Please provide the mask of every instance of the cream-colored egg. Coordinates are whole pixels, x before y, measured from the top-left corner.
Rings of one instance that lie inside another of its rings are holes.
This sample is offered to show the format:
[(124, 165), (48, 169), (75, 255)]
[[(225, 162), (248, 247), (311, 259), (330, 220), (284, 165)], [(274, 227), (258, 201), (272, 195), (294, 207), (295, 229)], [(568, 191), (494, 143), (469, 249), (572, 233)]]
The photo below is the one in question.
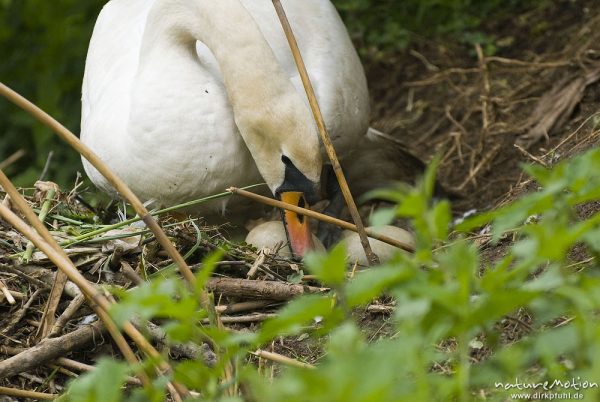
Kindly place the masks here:
[[(358, 234), (354, 232), (346, 230), (342, 234), (341, 242), (345, 243), (347, 251), (348, 261), (352, 263), (356, 261), (362, 265), (369, 265), (361, 244)], [(411, 245), (414, 247), (415, 243), (413, 235), (405, 229), (390, 225), (375, 227), (367, 228), (379, 234), (387, 236)], [(395, 247), (381, 241), (369, 238), (369, 242), (373, 251), (379, 258), (381, 263), (389, 261), (398, 251), (402, 251)]]
[[(256, 226), (248, 234), (245, 239), (246, 243), (250, 244), (259, 249), (267, 248), (273, 251), (279, 242), (284, 245), (279, 251), (278, 255), (287, 256), (291, 256), (291, 252), (289, 246), (288, 241), (283, 223), (280, 221), (269, 221)], [(325, 248), (319, 239), (313, 235), (313, 240), (316, 251), (325, 251)]]

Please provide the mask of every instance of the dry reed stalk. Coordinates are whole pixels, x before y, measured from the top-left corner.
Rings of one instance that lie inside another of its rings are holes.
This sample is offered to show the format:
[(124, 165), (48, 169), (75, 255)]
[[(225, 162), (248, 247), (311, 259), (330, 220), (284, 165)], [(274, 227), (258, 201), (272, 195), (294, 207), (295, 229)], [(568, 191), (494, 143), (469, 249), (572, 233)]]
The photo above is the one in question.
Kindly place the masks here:
[[(342, 228), (356, 232), (358, 231), (357, 227), (350, 223), (315, 211), (266, 197), (244, 190), (233, 187), (231, 187), (226, 190), (236, 194), (237, 194), (274, 207), (286, 209), (297, 213), (303, 215), (320, 220), (324, 222), (338, 226)], [(414, 248), (412, 245), (405, 243), (384, 235), (379, 234), (369, 229), (365, 229), (368, 237), (381, 241), (409, 252), (414, 252)]]
[(0, 82), (0, 94), (27, 112), (39, 121), (53, 130), (56, 134), (85, 158), (102, 174), (122, 197), (129, 202), (141, 219), (154, 234), (161, 245), (178, 267), (185, 280), (192, 286), (195, 284), (195, 278), (190, 268), (155, 220), (137, 197), (117, 175), (111, 171), (105, 163), (90, 149), (86, 146), (71, 132), (61, 124), (37, 106), (19, 94)]
[(0, 395), (5, 395), (13, 397), (26, 398), (37, 400), (53, 400), (60, 396), (57, 394), (44, 393), (40, 392), (4, 387), (0, 386)]
[(277, 353), (267, 351), (259, 349), (252, 353), (253, 354), (264, 359), (294, 367), (303, 368), (314, 369), (317, 367), (311, 364), (302, 362)]
[[(62, 270), (67, 276), (71, 280), (81, 289), (88, 299), (91, 306), (101, 319), (126, 359), (133, 364), (139, 363), (135, 354), (131, 349), (124, 338), (106, 312), (110, 305), (104, 295), (92, 285), (79, 273), (70, 260), (57, 251), (48, 243), (24, 222), (17, 217), (14, 213), (4, 206), (0, 204), (0, 216), (17, 230), (34, 243), (36, 247), (44, 252), (58, 268)], [(149, 379), (145, 375), (140, 373), (140, 379), (149, 383)], [(137, 343), (135, 334), (127, 334)], [(142, 348), (143, 342), (142, 345), (137, 344)]]
[(8, 302), (8, 303), (12, 305), (16, 304), (16, 300), (15, 299), (8, 288), (7, 287), (1, 279), (0, 282), (0, 290), (4, 296), (4, 297)]
[[(49, 212), (53, 201), (58, 191), (57, 186), (51, 186), (45, 193), (44, 200), (39, 213), (38, 218), (40, 221), (44, 222)], [(34, 249), (33, 243), (29, 242), (27, 245), (25, 252), (22, 257), (23, 263), (29, 263), (32, 257)]]
[[(30, 114), (53, 131), (93, 165), (109, 182), (121, 196), (129, 202), (145, 224), (152, 231), (159, 243), (178, 267), (182, 275), (192, 289), (195, 285), (195, 277), (187, 264), (156, 221), (133, 192), (128, 187), (93, 151), (86, 146), (71, 132), (65, 127), (40, 108), (4, 84), (0, 82), (0, 94)], [(164, 361), (160, 355), (131, 323), (126, 323), (122, 329), (150, 356), (161, 362), (161, 368), (171, 370), (170, 366)], [(201, 291), (200, 296), (201, 306), (209, 308), (207, 292)], [(173, 383), (180, 395), (186, 396), (190, 394), (181, 384)], [(111, 304), (104, 298), (105, 307)], [(63, 250), (57, 245), (58, 249)], [(50, 243), (54, 245), (55, 241)]]
[[(55, 322), (55, 314), (67, 281), (67, 277), (62, 271), (58, 270), (56, 273), (52, 287), (43, 313), (40, 320), (41, 324), (38, 328), (36, 335), (40, 338), (47, 337)], [(49, 211), (53, 199), (58, 191), (56, 186), (51, 186), (47, 191), (40, 213), (38, 217), (39, 221), (44, 222)], [(28, 262), (31, 258), (34, 248), (33, 243), (29, 242), (25, 253), (23, 257), (23, 261)]]
[(17, 161), (26, 154), (25, 150), (23, 149), (19, 149), (7, 158), (1, 162), (0, 163), (0, 169), (4, 169)]
[[(66, 254), (54, 240), (48, 231), (27, 204), (1, 170), (0, 172), (0, 183), (11, 197), (12, 202), (18, 206), (26, 217), (39, 232), (37, 233), (5, 206), (0, 204), (0, 216), (26, 237), (33, 242), (35, 246), (46, 254), (55, 265), (65, 273), (68, 278), (78, 286), (88, 299), (91, 306), (102, 320), (125, 357), (131, 363), (138, 364), (137, 358), (107, 313), (111, 303), (103, 294), (84, 278), (74, 266)], [(171, 367), (163, 360), (160, 354), (131, 323), (127, 322), (123, 326), (123, 330), (138, 346), (144, 353), (160, 362), (161, 370), (171, 371)], [(179, 384), (174, 384), (182, 395), (188, 395), (187, 390)], [(144, 373), (140, 373), (140, 378), (143, 382), (149, 380)]]
[(280, 0), (272, 0), (289, 45), (299, 73), (309, 101), (310, 106), (316, 122), (320, 136), (331, 163), (345, 200), (357, 229), (361, 243), (370, 265), (375, 265), (380, 261), (371, 248), (361, 218), (338, 160), (334, 147), (328, 134), (322, 114), (313, 88), (293, 32), (281, 3)]

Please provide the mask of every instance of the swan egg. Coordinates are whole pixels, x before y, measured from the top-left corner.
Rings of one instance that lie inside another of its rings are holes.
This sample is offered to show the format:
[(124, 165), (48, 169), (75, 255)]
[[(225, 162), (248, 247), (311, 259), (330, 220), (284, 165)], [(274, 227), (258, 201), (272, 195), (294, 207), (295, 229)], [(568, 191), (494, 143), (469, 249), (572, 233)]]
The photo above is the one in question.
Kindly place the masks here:
[[(368, 265), (368, 261), (366, 257), (362, 246), (358, 234), (352, 231), (345, 230), (342, 234), (342, 241), (346, 247), (348, 260), (352, 263), (356, 261), (362, 265)], [(391, 225), (384, 225), (386, 226), (370, 227), (366, 228), (376, 233), (390, 237), (397, 240), (415, 246), (415, 241), (413, 235), (407, 230)], [(381, 264), (389, 261), (400, 250), (396, 247), (375, 239), (369, 238), (369, 242), (373, 251), (379, 257)]]
[[(277, 247), (278, 244), (283, 244), (278, 253), (281, 256), (291, 257), (291, 251), (289, 247), (288, 240), (284, 226), (281, 221), (270, 221), (258, 225), (251, 230), (246, 237), (245, 242), (259, 249), (266, 248), (273, 250)], [(317, 237), (313, 235), (313, 240), (315, 247), (315, 251), (325, 251), (325, 249), (321, 242)]]

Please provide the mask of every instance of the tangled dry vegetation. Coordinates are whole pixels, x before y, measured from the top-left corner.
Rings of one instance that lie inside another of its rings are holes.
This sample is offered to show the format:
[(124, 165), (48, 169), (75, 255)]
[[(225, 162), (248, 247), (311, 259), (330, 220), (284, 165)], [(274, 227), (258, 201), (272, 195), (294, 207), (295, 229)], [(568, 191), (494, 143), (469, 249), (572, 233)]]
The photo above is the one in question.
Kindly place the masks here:
[[(436, 43), (424, 42), (404, 55), (390, 58), (368, 67), (373, 109), (373, 126), (390, 135), (390, 140), (408, 145), (426, 160), (436, 153), (443, 155), (439, 173), (440, 180), (465, 196), (453, 206), (462, 211), (474, 208), (491, 209), (510, 189), (527, 179), (520, 176), (519, 163), (538, 163), (549, 166), (558, 159), (576, 154), (597, 143), (598, 83), (600, 76), (599, 32), (595, 28), (600, 20), (600, 10), (594, 2), (584, 2), (576, 15), (574, 7), (564, 14), (558, 6), (551, 14), (535, 12), (507, 21), (499, 21), (489, 28), (504, 45), (501, 52), (512, 57), (485, 56), (480, 46), (469, 49), (450, 47)], [(541, 32), (535, 30), (540, 24), (546, 28)]]
[[(530, 15), (522, 23), (534, 26), (538, 18), (553, 19), (561, 38), (546, 33), (525, 44), (532, 33), (515, 22), (503, 33), (513, 41), (503, 51), (511, 57), (485, 56), (480, 46), (470, 50), (474, 55), (425, 42), (406, 54), (375, 63), (368, 67), (373, 101), (374, 126), (387, 134), (387, 139), (410, 147), (425, 158), (441, 153), (440, 180), (462, 196), (454, 203), (457, 211), (491, 208), (530, 190), (530, 180), (518, 170), (521, 162), (549, 166), (598, 143), (600, 58), (600, 31), (594, 28), (600, 23), (600, 7), (591, 5), (583, 17), (584, 23), (572, 24), (566, 16)], [(29, 390), (13, 397), (45, 399), (63, 391), (66, 380), (92, 369), (97, 356), (114, 356), (120, 353), (76, 286), (67, 281), (63, 292), (51, 292), (56, 285), (56, 267), (42, 252), (31, 249), (26, 238), (5, 222), (0, 220), (0, 364), (0, 386)], [(309, 275), (304, 274), (302, 265), (271, 252), (228, 241), (227, 227), (206, 227), (201, 220), (162, 215), (160, 221), (168, 236), (193, 269), (200, 269), (202, 258), (220, 247), (227, 249), (206, 289), (215, 294), (214, 304), (221, 324), (236, 331), (250, 331), (263, 320), (276, 314), (279, 306), (299, 294), (327, 292)], [(68, 193), (58, 190), (51, 184), (41, 182), (31, 189), (21, 189), (30, 207), (45, 215), (44, 219), (53, 236), (64, 245), (75, 266), (91, 282), (101, 286), (128, 289), (149, 278), (176, 270), (172, 260), (162, 251), (153, 234), (143, 226), (100, 223), (93, 220), (96, 213), (81, 202), (77, 187)], [(372, 338), (386, 335), (387, 316), (394, 306), (390, 299), (382, 299), (360, 312), (362, 322)], [(186, 345), (166, 346), (159, 326), (140, 326), (159, 350), (168, 347), (172, 357), (215, 359), (209, 348)], [(321, 356), (320, 345), (294, 338), (271, 344), (272, 351), (314, 364)], [(497, 329), (506, 343), (513, 342), (531, 329), (526, 311), (500, 322)], [(502, 254), (503, 245), (489, 246), (486, 235), (476, 240), (491, 260)], [(473, 360), (484, 359), (487, 353), (484, 348), (473, 353)], [(13, 206), (4, 192), (0, 193), (4, 206)], [(575, 252), (572, 257), (575, 262), (588, 258)], [(444, 373), (444, 366), (434, 368)]]

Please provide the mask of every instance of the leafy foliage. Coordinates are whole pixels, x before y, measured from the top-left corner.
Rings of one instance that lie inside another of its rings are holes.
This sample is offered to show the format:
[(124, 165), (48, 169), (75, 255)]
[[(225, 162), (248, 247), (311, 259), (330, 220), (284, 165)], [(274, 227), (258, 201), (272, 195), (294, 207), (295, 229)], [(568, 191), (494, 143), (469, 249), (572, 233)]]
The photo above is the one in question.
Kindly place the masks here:
[(471, 44), (478, 43), (486, 45), (488, 52), (493, 52), (493, 39), (481, 32), (481, 23), (492, 18), (502, 18), (519, 11), (549, 4), (548, 0), (531, 0), (526, 2), (515, 0), (491, 0), (485, 1), (469, 0), (332, 0), (341, 14), (354, 40), (359, 46), (361, 53), (381, 56), (385, 51), (405, 49), (415, 37), (435, 38), (444, 35)]
[[(308, 270), (333, 289), (331, 294), (300, 297), (292, 301), (255, 333), (233, 333), (197, 323), (207, 314), (199, 312), (197, 290), (191, 291), (171, 279), (160, 279), (122, 295), (121, 304), (112, 312), (118, 317), (162, 318), (171, 342), (200, 342), (208, 337), (215, 343), (219, 358), (217, 366), (211, 369), (199, 361), (176, 364), (175, 378), (189, 387), (203, 391), (198, 401), (238, 401), (242, 398), (227, 396), (226, 365), (233, 361), (237, 367), (234, 382), (243, 383), (247, 400), (274, 401), (415, 401), (478, 400), (482, 394), (488, 400), (505, 400), (520, 391), (509, 388), (517, 381), (523, 384), (552, 383), (556, 380), (578, 384), (583, 399), (595, 400), (600, 396), (598, 387), (585, 387), (584, 383), (597, 381), (600, 370), (600, 352), (597, 341), (600, 329), (597, 313), (600, 303), (597, 261), (569, 265), (567, 254), (575, 245), (584, 245), (592, 255), (597, 255), (600, 211), (579, 220), (575, 211), (582, 203), (599, 200), (600, 178), (590, 173), (600, 168), (600, 150), (592, 150), (551, 170), (531, 166), (526, 169), (540, 185), (540, 189), (500, 209), (470, 219), (449, 232), (450, 212), (446, 202), (432, 203), (433, 167), (419, 186), (379, 192), (398, 203), (394, 214), (412, 220), (418, 240), (415, 255), (400, 254), (389, 264), (360, 272), (349, 281), (343, 278), (345, 264), (343, 250), (337, 247), (328, 255), (313, 255), (306, 259)], [(326, 352), (316, 368), (287, 368), (273, 380), (258, 372), (247, 353), (279, 337), (306, 332), (325, 345)], [(75, 381), (71, 387), (72, 400), (135, 400), (136, 396), (124, 394), (114, 397), (127, 371), (121, 365), (109, 373), (101, 370)], [(383, 295), (393, 296), (397, 306), (392, 316), (395, 335), (368, 340), (358, 324), (355, 311)], [(497, 242), (509, 233), (517, 241), (506, 246), (505, 255), (494, 261), (485, 261), (479, 249), (464, 235), (489, 223)], [(499, 322), (524, 308), (532, 318), (529, 332), (520, 339), (509, 342), (502, 340), (497, 327)], [(143, 390), (148, 395), (164, 395), (164, 378)], [(472, 361), (473, 353), (483, 348), (490, 352), (479, 362)], [(92, 382), (89, 376), (105, 376)], [(563, 386), (552, 391), (570, 391)]]

